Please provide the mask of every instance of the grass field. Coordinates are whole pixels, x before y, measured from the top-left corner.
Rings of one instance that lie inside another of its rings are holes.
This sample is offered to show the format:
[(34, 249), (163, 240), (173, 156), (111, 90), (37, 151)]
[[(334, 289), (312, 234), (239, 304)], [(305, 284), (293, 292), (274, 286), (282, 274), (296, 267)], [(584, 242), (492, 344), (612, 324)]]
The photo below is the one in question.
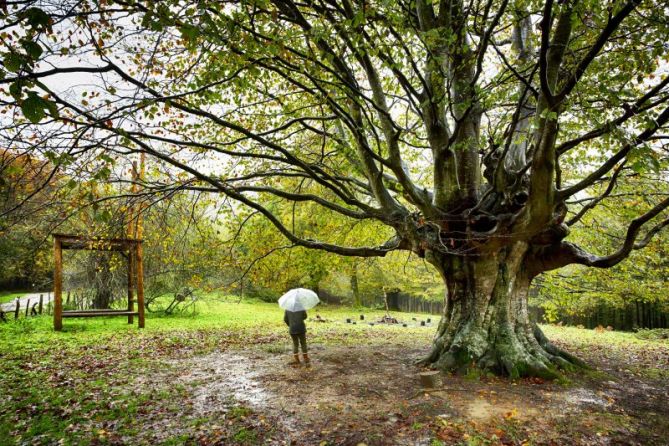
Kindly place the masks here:
[[(419, 370), (412, 362), (426, 352), (435, 329), (435, 321), (422, 328), (418, 323), (430, 315), (392, 314), (410, 326), (371, 324), (386, 312), (323, 306), (309, 312), (312, 318), (318, 313), (326, 322), (308, 321), (314, 368), (294, 370), (284, 364), (290, 348), (280, 309), (274, 304), (210, 295), (198, 302), (196, 315), (157, 316), (149, 313), (145, 329), (129, 326), (123, 318), (65, 319), (63, 332), (55, 333), (50, 316), (23, 319), (0, 325), (0, 445), (27, 444), (147, 444), (181, 445), (250, 444), (334, 444), (424, 444), (434, 446), (449, 444), (593, 444), (603, 438), (654, 444), (667, 426), (661, 403), (639, 406), (632, 402), (646, 396), (616, 383), (642, 383), (651, 397), (662, 396), (669, 377), (669, 343), (643, 340), (631, 334), (549, 326), (543, 328), (551, 339), (594, 364), (598, 371), (570, 376), (560, 384), (528, 380), (516, 382), (485, 376), (447, 377), (443, 394), (422, 395), (414, 377)], [(344, 322), (348, 318), (357, 321), (355, 325)], [(566, 406), (574, 413), (563, 414)]]
[(10, 302), (19, 297), (21, 297), (28, 293), (27, 291), (10, 291), (12, 292), (4, 291), (0, 291), (0, 304), (2, 304)]
[[(268, 352), (283, 352), (289, 347), (281, 310), (276, 305), (258, 301), (239, 301), (236, 297), (209, 295), (197, 303), (196, 314), (161, 316), (147, 315), (146, 329), (140, 330), (127, 324), (124, 318), (65, 319), (63, 332), (53, 332), (51, 316), (24, 319), (0, 325), (0, 435), (0, 439), (13, 439), (1, 444), (20, 444), (26, 441), (47, 444), (65, 438), (65, 444), (94, 444), (101, 440), (94, 431), (73, 429), (72, 426), (121, 421), (123, 437), (133, 436), (135, 421), (140, 406), (180, 397), (181, 388), (166, 389), (156, 396), (134, 389), (123, 389), (119, 383), (160, 370), (165, 360), (206, 354), (215, 350), (261, 346)], [(324, 324), (310, 324), (310, 342), (325, 345), (346, 345), (367, 342), (386, 343), (388, 335), (405, 341), (414, 340), (426, 343), (433, 331), (424, 327), (373, 327), (361, 324), (345, 324), (346, 332)], [(360, 312), (349, 308), (320, 306), (317, 312), (324, 319), (342, 322), (349, 318), (358, 320)], [(385, 312), (364, 310), (367, 320), (381, 317)], [(176, 436), (173, 444), (181, 444), (181, 436)], [(99, 406), (100, 400), (109, 400), (105, 406)], [(406, 314), (402, 317), (415, 324)]]
[[(52, 330), (52, 320), (49, 316), (19, 320), (18, 324), (0, 325), (0, 340), (5, 348), (23, 349), (27, 346), (38, 349), (40, 345), (56, 344), (74, 348), (105, 340), (114, 340), (120, 337), (142, 339), (177, 333), (184, 336), (183, 343), (189, 343), (189, 332), (198, 333), (198, 342), (191, 346), (201, 354), (218, 345), (215, 336), (208, 340), (208, 333), (222, 330), (237, 334), (238, 338), (284, 334), (283, 311), (276, 304), (246, 299), (240, 302), (238, 298), (215, 294), (210, 294), (198, 300), (194, 315), (190, 312), (168, 316), (154, 315), (148, 312), (146, 328), (141, 330), (127, 324), (122, 317), (80, 319), (64, 319), (64, 331), (58, 334)], [(345, 307), (322, 305), (309, 312), (310, 316), (321, 315), (324, 319), (342, 322), (349, 318), (356, 321), (355, 325), (346, 324), (347, 336), (333, 336), (330, 327), (312, 323), (310, 336), (316, 342), (329, 343), (354, 342), (368, 335), (368, 322), (381, 318), (386, 311), (365, 309), (359, 310)], [(390, 313), (406, 321), (411, 327), (376, 327), (392, 331), (393, 335), (408, 339), (421, 334), (430, 339), (432, 331), (418, 325), (412, 318), (423, 319), (431, 317), (435, 326), (435, 316), (392, 312)], [(366, 316), (367, 321), (358, 321), (361, 313)]]

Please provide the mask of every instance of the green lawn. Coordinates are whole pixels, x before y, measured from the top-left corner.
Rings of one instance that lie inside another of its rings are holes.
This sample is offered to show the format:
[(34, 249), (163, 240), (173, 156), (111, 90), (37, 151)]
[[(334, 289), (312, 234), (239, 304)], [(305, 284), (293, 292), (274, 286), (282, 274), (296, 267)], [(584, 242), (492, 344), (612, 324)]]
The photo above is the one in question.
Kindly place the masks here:
[[(21, 320), (16, 324), (0, 324), (0, 350), (14, 346), (21, 348), (30, 345), (38, 349), (43, 345), (63, 344), (68, 346), (87, 345), (106, 340), (113, 340), (119, 337), (141, 339), (150, 338), (168, 333), (177, 333), (188, 339), (190, 332), (203, 333), (223, 331), (234, 334), (238, 337), (275, 334), (284, 332), (283, 311), (276, 304), (246, 299), (238, 303), (238, 298), (213, 293), (197, 300), (195, 313), (177, 314), (166, 316), (147, 313), (146, 329), (138, 330), (136, 324), (129, 326), (124, 317), (63, 319), (63, 332), (53, 332), (51, 316), (46, 316)], [(393, 312), (389, 313), (410, 325), (405, 328), (400, 326), (370, 327), (368, 322), (373, 322), (385, 315), (385, 311), (368, 309), (358, 310), (346, 307), (321, 305), (307, 313), (313, 318), (317, 314), (327, 320), (344, 322), (348, 318), (357, 321), (356, 325), (347, 325), (347, 336), (353, 343), (357, 339), (364, 338), (370, 329), (391, 330), (395, 335), (411, 337), (418, 333), (433, 332), (430, 327), (419, 327), (415, 318), (419, 321), (431, 317), (433, 327), (439, 316)], [(326, 343), (348, 341), (332, 335), (331, 324), (310, 323), (310, 337)], [(197, 350), (205, 351), (210, 347), (199, 342)], [(365, 315), (365, 321), (358, 320), (361, 313)]]
[(0, 291), (0, 304), (3, 304), (12, 301), (18, 297), (21, 297), (29, 293), (26, 291)]
[[(160, 316), (148, 313), (144, 330), (127, 324), (125, 318), (65, 319), (63, 332), (53, 332), (51, 317), (47, 315), (0, 324), (0, 445), (37, 444), (91, 445), (96, 444), (198, 444), (198, 430), (221, 421), (191, 417), (182, 413), (191, 389), (167, 382), (159, 388), (141, 385), (146, 376), (178, 376), (189, 371), (177, 369), (184, 359), (217, 351), (254, 348), (257, 354), (287, 353), (290, 341), (282, 320), (283, 312), (276, 304), (247, 300), (237, 303), (237, 297), (211, 294), (199, 300), (195, 315)], [(337, 323), (308, 322), (310, 343), (336, 346), (359, 345), (401, 345), (405, 348), (427, 347), (432, 339), (438, 317), (422, 314), (392, 313), (396, 318), (410, 325), (368, 325), (384, 315), (384, 311), (321, 305), (308, 313)], [(625, 364), (631, 376), (666, 380), (666, 369), (657, 366), (659, 355), (667, 355), (667, 342), (643, 341), (630, 333), (602, 332), (564, 327), (544, 326), (547, 337), (584, 358)], [(262, 444), (262, 416), (249, 413), (246, 407), (232, 408), (223, 430), (233, 444)], [(161, 423), (178, 428), (155, 441), (147, 437), (146, 426), (153, 422), (151, 417), (161, 417)], [(418, 321), (433, 318), (431, 326), (421, 327)], [(344, 323), (347, 318), (357, 321), (356, 325)], [(257, 443), (248, 439), (259, 434)], [(364, 322), (359, 319), (361, 312), (366, 316)]]
[[(170, 360), (231, 348), (259, 346), (267, 352), (285, 351), (290, 341), (283, 322), (283, 312), (276, 304), (246, 300), (237, 304), (237, 298), (214, 295), (198, 301), (195, 315), (158, 316), (148, 312), (145, 329), (129, 326), (124, 317), (77, 319), (64, 319), (63, 332), (53, 332), (51, 317), (47, 315), (0, 324), (0, 439), (7, 439), (1, 445), (24, 444), (86, 444), (123, 443), (122, 436), (134, 437), (139, 429), (135, 418), (148, 410), (167, 413), (179, 411), (178, 403), (186, 390), (178, 386), (168, 387), (157, 394), (150, 389), (127, 387), (127, 383), (170, 367)], [(359, 319), (360, 310), (322, 305), (308, 314), (343, 323), (323, 324), (308, 322), (310, 343), (343, 345), (364, 343), (387, 343), (389, 339), (417, 340), (426, 345), (433, 333), (434, 327), (419, 327), (411, 318), (424, 319), (430, 315), (395, 313), (396, 317), (410, 323), (411, 327), (369, 326), (367, 322), (380, 318), (386, 312), (365, 310), (366, 322), (353, 325), (345, 324), (346, 318)], [(173, 439), (162, 444), (183, 444), (183, 438), (176, 434)], [(106, 436), (112, 424), (116, 440)], [(197, 423), (202, 421), (190, 420), (183, 423)]]

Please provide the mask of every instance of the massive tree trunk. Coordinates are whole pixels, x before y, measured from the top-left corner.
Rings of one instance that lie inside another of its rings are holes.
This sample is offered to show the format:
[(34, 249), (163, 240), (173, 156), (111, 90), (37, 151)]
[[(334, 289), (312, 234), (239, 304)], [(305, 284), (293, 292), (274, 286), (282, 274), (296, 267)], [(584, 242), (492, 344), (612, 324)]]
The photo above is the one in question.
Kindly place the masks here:
[(465, 372), (472, 367), (514, 377), (537, 376), (552, 378), (559, 376), (557, 369), (571, 369), (574, 365), (585, 366), (580, 360), (550, 344), (537, 326), (529, 320), (527, 305), (528, 292), (531, 281), (531, 275), (525, 262), (528, 246), (525, 242), (518, 242), (489, 255), (465, 257), (432, 254), (425, 257), (441, 272), (446, 284), (446, 302), (430, 355), (424, 362), (436, 368), (449, 371)]

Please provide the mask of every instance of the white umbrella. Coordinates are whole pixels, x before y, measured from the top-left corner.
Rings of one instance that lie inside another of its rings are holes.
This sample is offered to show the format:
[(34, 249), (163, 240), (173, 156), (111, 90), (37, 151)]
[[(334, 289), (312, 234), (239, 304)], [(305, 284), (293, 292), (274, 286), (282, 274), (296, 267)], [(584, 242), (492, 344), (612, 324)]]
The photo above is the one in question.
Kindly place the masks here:
[(300, 288), (290, 290), (281, 296), (278, 302), (281, 308), (291, 312), (304, 311), (312, 308), (320, 302), (316, 293), (312, 290)]

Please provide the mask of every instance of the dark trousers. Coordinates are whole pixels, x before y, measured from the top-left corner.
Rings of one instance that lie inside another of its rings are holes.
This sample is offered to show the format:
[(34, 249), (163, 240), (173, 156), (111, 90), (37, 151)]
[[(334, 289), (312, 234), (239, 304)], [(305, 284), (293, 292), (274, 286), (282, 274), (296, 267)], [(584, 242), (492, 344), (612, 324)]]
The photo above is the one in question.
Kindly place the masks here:
[(293, 343), (293, 353), (296, 354), (298, 353), (298, 343), (301, 347), (302, 353), (307, 353), (306, 335), (307, 334), (304, 333), (300, 334), (291, 334), (291, 336)]

